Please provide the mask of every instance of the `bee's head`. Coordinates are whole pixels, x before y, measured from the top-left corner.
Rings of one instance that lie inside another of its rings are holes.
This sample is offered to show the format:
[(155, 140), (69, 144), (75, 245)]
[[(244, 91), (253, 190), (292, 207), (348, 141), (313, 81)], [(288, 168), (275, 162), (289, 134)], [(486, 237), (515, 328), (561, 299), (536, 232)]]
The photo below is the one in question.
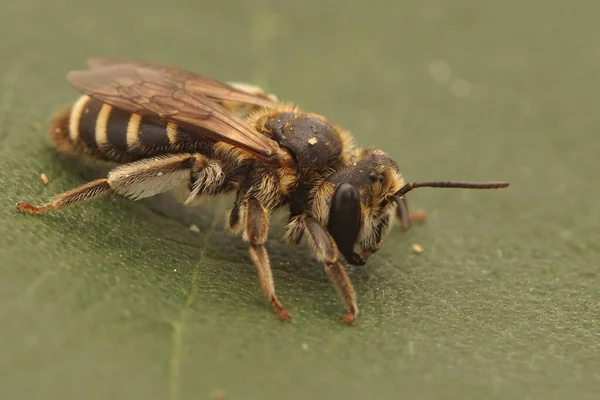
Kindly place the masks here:
[(508, 187), (508, 183), (502, 182), (479, 183), (467, 182), (417, 182), (405, 183), (395, 162), (383, 151), (376, 149), (365, 149), (359, 153), (354, 163), (335, 172), (327, 179), (327, 183), (334, 189), (330, 200), (327, 227), (340, 252), (351, 265), (363, 265), (366, 261), (353, 249), (357, 246), (363, 249), (375, 246), (381, 241), (384, 229), (395, 212), (401, 222), (404, 231), (410, 226), (408, 211), (403, 196), (413, 189), (420, 187), (440, 187), (482, 189), (491, 189)]
[(387, 154), (380, 150), (374, 149), (366, 149), (361, 151), (354, 163), (333, 173), (326, 181), (335, 186), (330, 205), (328, 224), (328, 230), (336, 242), (339, 250), (350, 264), (360, 265), (365, 263), (354, 251), (354, 247), (359, 239), (367, 239), (374, 236), (378, 220), (388, 216), (393, 210), (393, 195), (403, 186), (404, 182), (397, 165)]

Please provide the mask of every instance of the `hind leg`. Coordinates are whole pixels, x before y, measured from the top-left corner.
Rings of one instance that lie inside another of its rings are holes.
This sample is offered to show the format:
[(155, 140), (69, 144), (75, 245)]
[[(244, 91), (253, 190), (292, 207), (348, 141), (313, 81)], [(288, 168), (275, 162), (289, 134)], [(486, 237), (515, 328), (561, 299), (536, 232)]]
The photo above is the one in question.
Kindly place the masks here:
[(99, 179), (55, 196), (47, 203), (40, 206), (34, 206), (28, 203), (17, 203), (17, 210), (21, 212), (43, 213), (64, 208), (71, 205), (91, 200), (112, 191), (134, 200), (152, 196), (170, 189), (184, 182), (189, 182), (191, 193), (186, 203), (190, 202), (198, 193), (217, 193), (224, 183), (224, 174), (218, 161), (208, 159), (204, 156), (199, 154), (178, 154), (167, 156), (155, 157), (121, 165), (109, 171), (107, 178)]

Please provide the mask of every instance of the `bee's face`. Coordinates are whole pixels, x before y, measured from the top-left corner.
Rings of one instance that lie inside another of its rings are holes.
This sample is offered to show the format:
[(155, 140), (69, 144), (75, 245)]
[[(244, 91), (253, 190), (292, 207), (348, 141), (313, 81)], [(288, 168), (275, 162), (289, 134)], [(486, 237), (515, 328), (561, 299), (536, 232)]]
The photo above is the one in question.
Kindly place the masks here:
[(358, 171), (361, 176), (363, 171), (367, 171), (368, 182), (361, 180), (358, 187), (363, 212), (365, 217), (378, 218), (387, 209), (390, 202), (390, 197), (400, 189), (404, 182), (397, 165), (388, 155), (380, 150), (367, 151), (364, 158), (357, 162)]
[(377, 149), (368, 149), (363, 151), (352, 165), (338, 171), (327, 179), (334, 184), (349, 183), (358, 191), (361, 205), (361, 212), (376, 218), (386, 207), (390, 202), (390, 197), (400, 189), (404, 182), (397, 165), (395, 161), (382, 151)]
[(336, 185), (331, 204), (328, 227), (340, 251), (349, 263), (357, 265), (364, 263), (354, 252), (354, 246), (367, 247), (375, 244), (376, 238), (381, 235), (377, 230), (379, 221), (384, 218), (388, 218), (395, 208), (390, 198), (404, 184), (396, 163), (386, 154), (380, 150), (367, 149), (362, 152), (353, 164), (336, 172), (329, 177), (328, 181)]

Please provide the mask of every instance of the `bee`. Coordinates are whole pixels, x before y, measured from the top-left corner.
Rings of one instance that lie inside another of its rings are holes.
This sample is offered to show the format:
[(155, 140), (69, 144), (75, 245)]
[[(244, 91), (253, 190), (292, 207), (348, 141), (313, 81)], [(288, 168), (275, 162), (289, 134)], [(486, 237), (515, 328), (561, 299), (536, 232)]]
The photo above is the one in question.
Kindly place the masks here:
[(262, 291), (280, 318), (285, 320), (291, 317), (276, 295), (271, 266), (266, 247), (271, 212), (284, 207), (289, 208), (289, 218), (285, 229), (284, 242), (297, 245), (305, 238), (338, 292), (347, 310), (342, 321), (352, 324), (359, 313), (356, 296), (347, 272), (347, 264), (361, 266), (381, 247), (394, 219), (398, 218), (403, 232), (412, 225), (405, 194), (420, 187), (482, 189), (508, 188), (507, 182), (405, 182), (396, 162), (380, 149), (356, 147), (349, 133), (323, 116), (300, 109), (296, 104), (279, 101), (259, 88), (248, 84), (226, 83), (187, 71), (158, 64), (124, 59), (94, 58), (89, 60), (89, 69), (69, 72), (67, 79), (82, 95), (71, 108), (58, 115), (52, 124), (50, 134), (52, 144), (60, 152), (118, 163), (106, 176), (55, 196), (48, 203), (37, 206), (22, 202), (17, 205), (17, 211), (41, 214), (97, 198), (112, 192), (134, 200), (149, 197), (185, 184), (189, 192), (185, 205), (199, 196), (215, 196), (236, 191), (235, 201), (226, 218), (227, 229), (249, 244), (249, 256), (256, 267)]

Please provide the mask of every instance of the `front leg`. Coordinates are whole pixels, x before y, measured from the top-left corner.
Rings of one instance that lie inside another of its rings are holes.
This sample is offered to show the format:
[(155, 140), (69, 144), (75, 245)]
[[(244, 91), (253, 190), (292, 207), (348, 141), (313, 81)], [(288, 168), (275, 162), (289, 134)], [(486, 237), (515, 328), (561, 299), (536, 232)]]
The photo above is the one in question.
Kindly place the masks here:
[(358, 313), (357, 303), (355, 293), (350, 280), (343, 265), (338, 260), (338, 249), (332, 237), (321, 224), (311, 217), (304, 217), (304, 224), (308, 233), (309, 243), (313, 249), (316, 259), (325, 264), (325, 271), (335, 286), (343, 301), (348, 311), (342, 320), (347, 324), (352, 324), (355, 320)]
[(286, 320), (290, 318), (289, 314), (276, 297), (271, 267), (267, 251), (264, 245), (267, 239), (269, 227), (269, 215), (263, 206), (253, 196), (244, 201), (242, 208), (245, 213), (244, 221), (243, 240), (250, 244), (249, 250), (250, 256), (257, 269), (261, 286), (265, 296), (275, 309), (281, 320)]
[(427, 214), (423, 211), (419, 211), (412, 213), (409, 212), (408, 202), (404, 196), (400, 197), (396, 196), (393, 196), (393, 199), (397, 205), (396, 212), (397, 217), (401, 220), (401, 227), (402, 231), (407, 231), (411, 227), (412, 223), (420, 223), (424, 222), (427, 218)]
[[(369, 257), (380, 249), (388, 231), (390, 220), (390, 215), (386, 215), (379, 220), (375, 226), (373, 240), (368, 242), (373, 244), (370, 244), (364, 247), (360, 254), (361, 258), (366, 261)], [(423, 223), (426, 219), (426, 214), (422, 211), (418, 211), (413, 213), (409, 213), (408, 205), (406, 199), (403, 197), (397, 200), (396, 216), (400, 219), (402, 231), (407, 231), (412, 225), (412, 223)]]
[(374, 233), (374, 237), (372, 241), (372, 245), (367, 246), (361, 251), (360, 256), (365, 261), (373, 254), (378, 251), (381, 247), (386, 234), (388, 230), (390, 220), (390, 216), (386, 215), (379, 220), (375, 226)]

